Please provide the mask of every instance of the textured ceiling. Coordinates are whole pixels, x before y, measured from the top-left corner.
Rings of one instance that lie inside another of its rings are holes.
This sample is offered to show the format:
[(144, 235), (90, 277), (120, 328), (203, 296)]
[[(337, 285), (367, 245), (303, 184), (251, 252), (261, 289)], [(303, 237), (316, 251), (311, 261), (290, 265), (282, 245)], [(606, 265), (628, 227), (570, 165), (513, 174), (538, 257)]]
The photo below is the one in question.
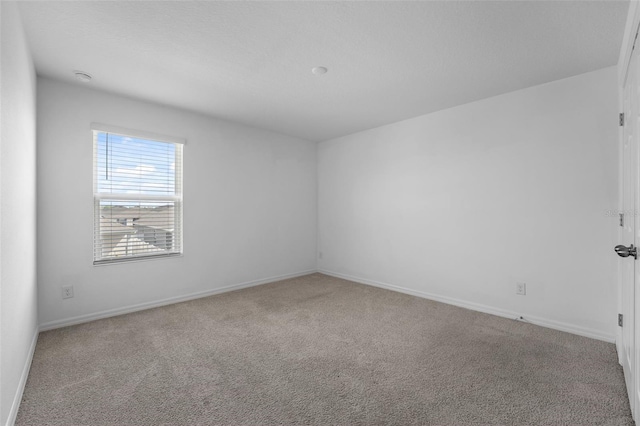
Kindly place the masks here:
[[(38, 74), (73, 82), (72, 69), (84, 70), (94, 76), (91, 87), (195, 111), (312, 140), (325, 140), (522, 88), (544, 83), (616, 64), (629, 2), (607, 1), (487, 1), (271, 2), (136, 2), (47, 1), (43, 2), (21, 2), (20, 6)], [(329, 73), (315, 76), (310, 69), (315, 66), (329, 67)]]

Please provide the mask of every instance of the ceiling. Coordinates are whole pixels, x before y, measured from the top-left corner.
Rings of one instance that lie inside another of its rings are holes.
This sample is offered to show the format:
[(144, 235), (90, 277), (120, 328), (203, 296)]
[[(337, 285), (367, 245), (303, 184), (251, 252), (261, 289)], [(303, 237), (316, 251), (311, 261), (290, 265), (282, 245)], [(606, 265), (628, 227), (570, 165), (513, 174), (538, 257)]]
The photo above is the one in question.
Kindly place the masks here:
[[(329, 139), (504, 93), (617, 64), (629, 2), (609, 1), (430, 1), (248, 2), (222, 1), (156, 2), (30, 1), (19, 4), (38, 74), (79, 84), (73, 77), (72, 70), (82, 70), (93, 75), (92, 88), (192, 110), (216, 117), (316, 141)], [(317, 65), (330, 69), (325, 75), (315, 75), (310, 70)]]

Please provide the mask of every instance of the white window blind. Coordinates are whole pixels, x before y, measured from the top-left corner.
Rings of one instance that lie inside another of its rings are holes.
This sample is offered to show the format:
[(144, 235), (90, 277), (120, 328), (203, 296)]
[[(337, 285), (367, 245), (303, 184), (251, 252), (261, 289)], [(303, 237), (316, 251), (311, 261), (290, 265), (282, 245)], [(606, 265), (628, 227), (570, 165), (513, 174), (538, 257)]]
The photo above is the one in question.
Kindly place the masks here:
[(182, 158), (183, 142), (179, 139), (106, 126), (93, 124), (94, 161), (94, 264), (178, 254), (182, 253)]

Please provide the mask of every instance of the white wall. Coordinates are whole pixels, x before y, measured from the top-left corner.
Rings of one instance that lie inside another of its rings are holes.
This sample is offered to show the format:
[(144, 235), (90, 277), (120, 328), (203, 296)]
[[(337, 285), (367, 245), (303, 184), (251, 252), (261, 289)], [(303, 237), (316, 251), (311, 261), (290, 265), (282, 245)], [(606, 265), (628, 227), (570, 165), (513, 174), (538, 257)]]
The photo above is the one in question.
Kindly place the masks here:
[[(527, 319), (552, 327), (613, 341), (616, 324), (615, 240), (617, 217), (605, 213), (617, 209), (617, 101), (616, 68), (610, 68), (514, 92), (318, 144), (319, 202), (319, 270), (371, 283), (396, 286), (410, 292), (506, 316), (522, 315)], [(527, 296), (515, 295), (516, 281), (527, 283)]]
[(0, 177), (0, 377), (0, 425), (13, 423), (30, 363), (34, 339), (37, 335), (36, 232), (36, 127), (35, 72), (16, 5), (12, 2), (0, 2), (1, 30), (0, 60), (1, 64), (0, 85), (1, 98)]
[[(49, 327), (105, 311), (222, 288), (228, 286), (315, 270), (317, 197), (316, 180), (317, 174), (316, 143), (218, 120), (189, 112), (130, 99), (48, 79), (38, 79), (38, 238), (39, 310), (41, 323)], [(92, 138), (89, 125), (94, 122), (186, 138), (184, 153), (184, 257), (94, 267), (92, 263), (93, 214), (92, 187)], [(74, 285), (75, 298), (62, 300), (61, 285)]]

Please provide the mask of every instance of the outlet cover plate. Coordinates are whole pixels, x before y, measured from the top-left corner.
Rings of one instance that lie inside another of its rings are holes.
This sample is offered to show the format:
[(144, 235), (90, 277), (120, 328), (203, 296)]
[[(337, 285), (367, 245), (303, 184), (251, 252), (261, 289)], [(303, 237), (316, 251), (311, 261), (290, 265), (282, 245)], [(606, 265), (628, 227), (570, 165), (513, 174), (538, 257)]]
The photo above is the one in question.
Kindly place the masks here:
[(63, 286), (62, 289), (62, 297), (63, 299), (72, 298), (74, 297), (73, 286)]

